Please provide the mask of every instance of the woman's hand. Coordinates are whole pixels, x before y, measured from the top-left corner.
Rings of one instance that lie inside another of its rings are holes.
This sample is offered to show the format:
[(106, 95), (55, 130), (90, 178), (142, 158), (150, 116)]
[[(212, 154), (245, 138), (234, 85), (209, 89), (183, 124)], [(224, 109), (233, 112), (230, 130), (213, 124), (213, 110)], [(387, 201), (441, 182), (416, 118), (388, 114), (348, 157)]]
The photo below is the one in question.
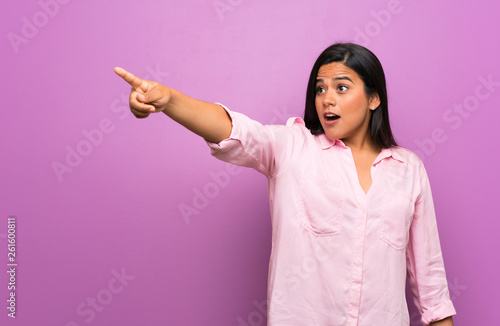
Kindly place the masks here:
[(181, 93), (171, 88), (166, 87), (154, 81), (150, 81), (141, 79), (121, 68), (117, 67), (113, 70), (128, 83), (132, 86), (129, 103), (132, 113), (138, 118), (147, 118), (151, 112), (162, 112), (178, 123), (182, 125), (196, 134), (211, 142), (217, 143), (229, 137), (232, 129), (232, 124), (230, 116), (220, 105), (206, 102), (195, 99)]
[(144, 80), (135, 76), (122, 68), (116, 67), (114, 69), (115, 73), (121, 77), (132, 86), (129, 102), (130, 108), (133, 114), (138, 118), (144, 118), (148, 117), (150, 113), (159, 112), (163, 111), (168, 104), (171, 98), (171, 89), (164, 86), (154, 81)]

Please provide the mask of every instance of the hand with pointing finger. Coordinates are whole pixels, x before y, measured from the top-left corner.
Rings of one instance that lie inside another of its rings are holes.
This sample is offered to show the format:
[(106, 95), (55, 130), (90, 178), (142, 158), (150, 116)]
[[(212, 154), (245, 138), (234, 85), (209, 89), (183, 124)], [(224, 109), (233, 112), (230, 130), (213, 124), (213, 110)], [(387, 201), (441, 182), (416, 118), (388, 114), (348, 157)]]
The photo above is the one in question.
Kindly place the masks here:
[(217, 143), (229, 137), (231, 133), (232, 127), (231, 119), (227, 111), (219, 104), (207, 102), (190, 97), (174, 89), (162, 85), (154, 81), (144, 80), (139, 78), (119, 67), (114, 68), (115, 73), (121, 77), (132, 86), (129, 101), (129, 105), (133, 114), (138, 118), (144, 118), (148, 117), (150, 113), (159, 112), (166, 114), (169, 118), (185, 127), (189, 130), (209, 141)]
[(135, 76), (122, 68), (118, 67), (114, 68), (115, 73), (121, 77), (132, 86), (132, 88), (129, 100), (129, 105), (132, 113), (138, 118), (144, 118), (148, 117), (150, 113), (160, 112), (164, 110), (170, 101), (171, 95), (171, 89), (160, 84), (154, 81), (144, 80)]

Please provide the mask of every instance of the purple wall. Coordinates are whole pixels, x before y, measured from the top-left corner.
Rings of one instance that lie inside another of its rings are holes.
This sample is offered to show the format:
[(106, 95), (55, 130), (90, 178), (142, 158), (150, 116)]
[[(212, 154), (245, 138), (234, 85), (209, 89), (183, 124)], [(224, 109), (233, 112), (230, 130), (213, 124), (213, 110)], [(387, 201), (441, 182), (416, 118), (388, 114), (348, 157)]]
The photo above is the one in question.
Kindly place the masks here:
[[(7, 271), (8, 216), (16, 216), (16, 321), (7, 316), (9, 273), (0, 272), (1, 325), (266, 325), (260, 305), (266, 298), (267, 268), (271, 234), (265, 177), (252, 170), (231, 167), (211, 157), (204, 141), (159, 114), (144, 120), (136, 120), (128, 110), (128, 86), (113, 73), (113, 66), (121, 66), (144, 78), (153, 79), (199, 99), (217, 101), (264, 123), (283, 124), (289, 116), (302, 115), (307, 78), (315, 58), (325, 47), (336, 41), (355, 41), (374, 50), (386, 70), (393, 130), (400, 144), (417, 152), (425, 162), (432, 184), (451, 296), (457, 309), (456, 325), (493, 325), (499, 296), (500, 249), (498, 201), (500, 176), (498, 168), (500, 77), (498, 30), (499, 2), (382, 0), (366, 2), (334, 1), (249, 1), (237, 0), (199, 1), (113, 1), (28, 0), (4, 5), (1, 23), (2, 85), (0, 221), (0, 265)], [(412, 325), (419, 325), (417, 314), (412, 309)]]

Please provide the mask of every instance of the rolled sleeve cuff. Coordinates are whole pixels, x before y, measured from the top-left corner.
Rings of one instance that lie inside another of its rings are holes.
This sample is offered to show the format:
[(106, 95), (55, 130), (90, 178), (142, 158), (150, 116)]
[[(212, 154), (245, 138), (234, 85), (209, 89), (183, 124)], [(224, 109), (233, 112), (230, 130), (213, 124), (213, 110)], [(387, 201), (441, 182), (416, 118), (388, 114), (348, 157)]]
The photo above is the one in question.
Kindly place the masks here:
[(422, 314), (422, 318), (421, 320), (424, 325), (428, 325), (432, 322), (438, 321), (451, 316), (456, 315), (456, 311), (453, 304), (451, 300), (447, 300), (429, 309)]
[(235, 144), (239, 142), (240, 136), (240, 125), (239, 120), (236, 114), (228, 109), (227, 107), (219, 103), (214, 103), (219, 105), (227, 112), (231, 119), (232, 127), (229, 137), (217, 143), (212, 142), (207, 140), (207, 145), (210, 147), (212, 155), (228, 151), (233, 148)]

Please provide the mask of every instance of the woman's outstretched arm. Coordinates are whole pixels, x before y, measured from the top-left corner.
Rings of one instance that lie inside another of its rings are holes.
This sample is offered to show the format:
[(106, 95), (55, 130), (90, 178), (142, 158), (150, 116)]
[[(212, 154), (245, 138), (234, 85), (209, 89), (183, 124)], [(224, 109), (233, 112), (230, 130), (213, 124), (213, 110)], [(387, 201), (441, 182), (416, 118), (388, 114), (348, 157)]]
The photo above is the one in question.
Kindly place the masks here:
[(209, 141), (217, 143), (229, 137), (232, 128), (231, 119), (224, 109), (219, 105), (198, 100), (155, 82), (141, 79), (121, 68), (117, 67), (113, 70), (128, 83), (132, 86), (129, 102), (132, 113), (138, 118), (144, 118), (148, 117), (150, 113), (158, 112), (162, 112), (188, 129)]

